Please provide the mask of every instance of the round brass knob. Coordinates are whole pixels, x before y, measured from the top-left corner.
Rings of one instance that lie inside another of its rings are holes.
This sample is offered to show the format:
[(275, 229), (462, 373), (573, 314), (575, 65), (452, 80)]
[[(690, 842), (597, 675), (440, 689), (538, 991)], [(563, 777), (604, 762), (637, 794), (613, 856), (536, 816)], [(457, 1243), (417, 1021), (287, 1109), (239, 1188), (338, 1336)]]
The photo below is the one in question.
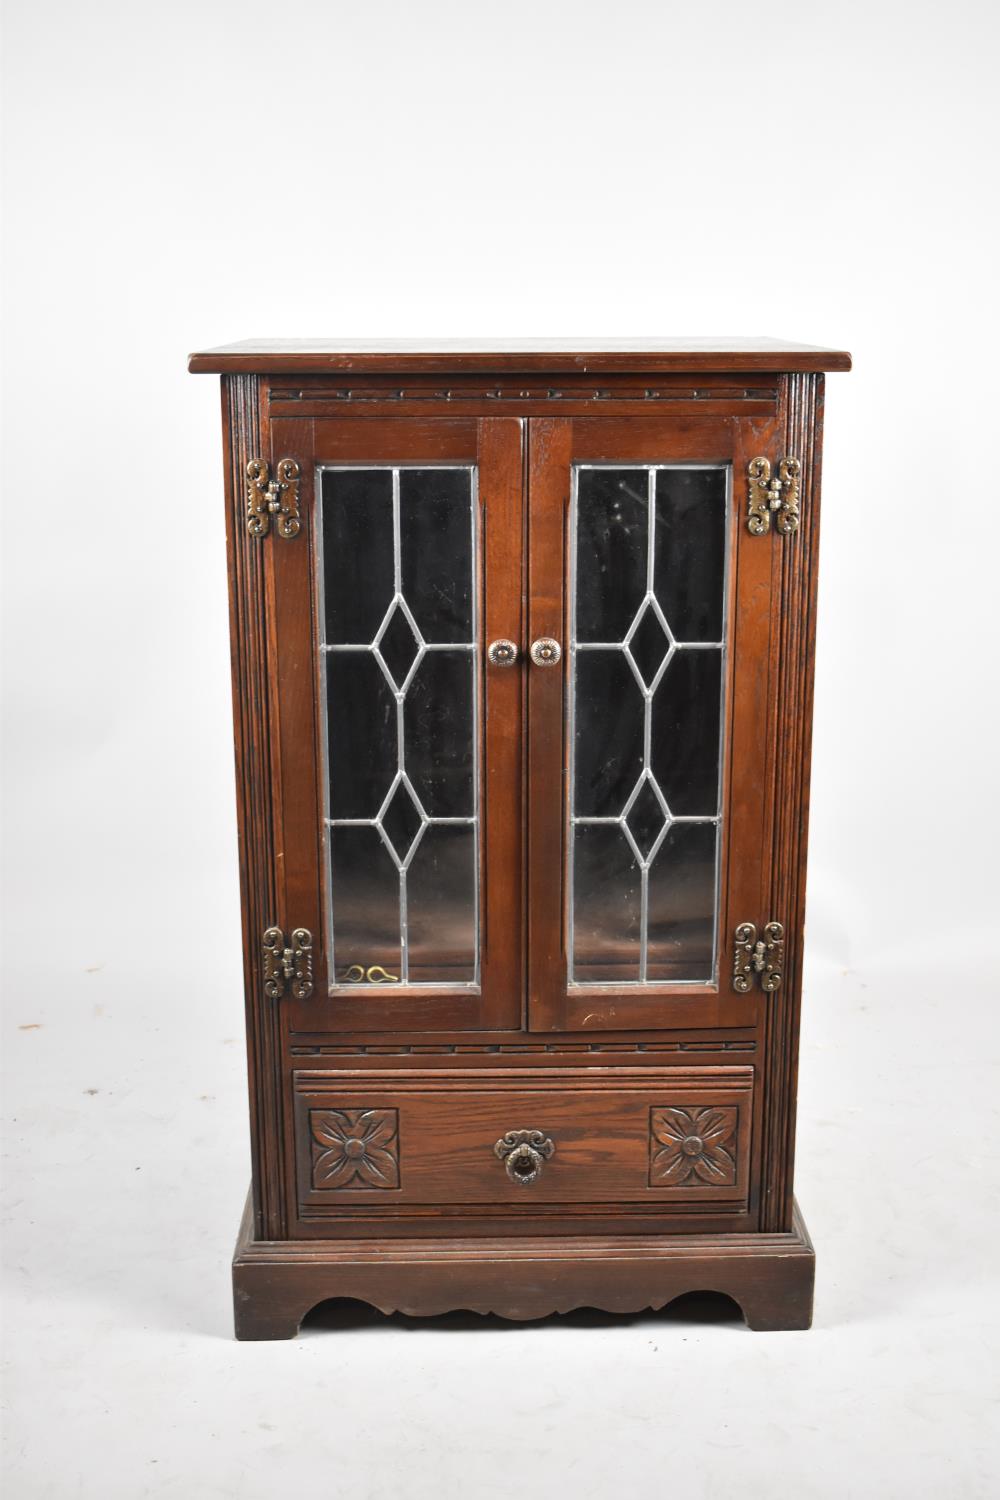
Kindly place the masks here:
[(560, 661), (562, 653), (561, 647), (557, 641), (551, 638), (540, 638), (532, 643), (530, 650), (531, 659), (536, 665), (543, 666), (555, 665)]
[(488, 659), (493, 666), (502, 667), (508, 667), (515, 664), (519, 655), (517, 645), (509, 639), (499, 639), (494, 641), (489, 645), (487, 653)]

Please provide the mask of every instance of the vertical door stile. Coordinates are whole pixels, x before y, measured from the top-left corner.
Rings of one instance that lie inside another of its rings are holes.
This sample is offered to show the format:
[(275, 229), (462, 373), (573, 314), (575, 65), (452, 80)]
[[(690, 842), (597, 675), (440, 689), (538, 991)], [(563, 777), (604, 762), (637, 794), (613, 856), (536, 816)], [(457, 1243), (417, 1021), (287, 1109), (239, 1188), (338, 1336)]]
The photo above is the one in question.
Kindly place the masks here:
[[(528, 858), (527, 865), (529, 977), (528, 1002), (531, 1029), (557, 1029), (566, 986), (567, 962), (564, 933), (565, 838), (566, 800), (565, 694), (569, 678), (569, 653), (564, 650), (562, 661), (556, 667), (539, 667), (526, 660), (528, 719)], [(529, 422), (528, 643), (547, 637), (565, 643), (565, 579), (566, 533), (573, 424), (570, 420), (541, 418)]]
[[(775, 698), (776, 646), (773, 616), (774, 571), (780, 564), (780, 553), (763, 538), (751, 534), (745, 521), (747, 466), (758, 453), (772, 450), (778, 436), (775, 422), (734, 422), (735, 541), (734, 667), (730, 713), (729, 846), (733, 853), (723, 912), (723, 952), (730, 953), (736, 925), (749, 921), (761, 925), (771, 914), (765, 911), (772, 811), (771, 774), (779, 711)], [(727, 982), (725, 969), (720, 980)]]
[(521, 1024), (524, 962), (522, 882), (523, 848), (523, 748), (524, 678), (521, 670), (490, 666), (486, 656), (489, 642), (507, 638), (520, 647), (523, 639), (522, 599), (524, 483), (523, 462), (525, 423), (519, 418), (490, 418), (479, 422), (480, 526), (482, 597), (479, 652), (482, 713), (482, 836), (480, 852), (480, 877), (483, 894), (480, 938), (484, 1003), (483, 1025), (512, 1029)]
[(268, 596), (269, 653), (272, 666), (272, 732), (275, 798), (276, 879), (279, 907), (272, 920), (286, 932), (306, 928), (313, 936), (314, 981), (320, 993), (325, 990), (326, 970), (320, 906), (320, 820), (314, 746), (316, 742), (316, 709), (312, 644), (314, 566), (312, 516), (315, 501), (310, 457), (314, 446), (311, 419), (270, 421), (268, 433), (272, 472), (283, 458), (292, 457), (300, 466), (299, 495), (301, 528), (296, 536), (284, 539), (274, 527), (262, 541)]

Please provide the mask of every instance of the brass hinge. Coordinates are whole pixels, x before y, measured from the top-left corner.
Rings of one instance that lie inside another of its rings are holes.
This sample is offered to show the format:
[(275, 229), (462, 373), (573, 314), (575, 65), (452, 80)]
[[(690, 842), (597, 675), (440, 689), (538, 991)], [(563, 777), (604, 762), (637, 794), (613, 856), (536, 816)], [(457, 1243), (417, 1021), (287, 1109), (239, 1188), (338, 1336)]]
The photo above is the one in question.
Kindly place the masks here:
[(748, 506), (747, 527), (752, 535), (765, 535), (770, 531), (773, 512), (775, 529), (783, 535), (790, 535), (798, 530), (800, 522), (799, 495), (800, 463), (795, 457), (786, 457), (780, 461), (776, 478), (771, 478), (771, 464), (766, 457), (757, 457), (750, 461), (748, 468)]
[(773, 921), (766, 924), (759, 939), (756, 926), (752, 923), (741, 923), (735, 930), (734, 945), (733, 988), (740, 993), (749, 992), (756, 980), (763, 991), (771, 993), (781, 986), (784, 961), (784, 930), (781, 923)]
[(313, 993), (312, 936), (308, 929), (300, 928), (293, 930), (288, 946), (281, 927), (269, 927), (263, 935), (264, 975), (264, 992), (269, 999), (276, 1000), (284, 995), (288, 984), (295, 999), (307, 1000)]
[(278, 536), (289, 539), (298, 535), (301, 529), (299, 510), (299, 465), (294, 459), (284, 458), (277, 462), (275, 479), (270, 479), (270, 467), (265, 459), (253, 459), (247, 465), (247, 530), (251, 536), (261, 538), (269, 533), (272, 515)]

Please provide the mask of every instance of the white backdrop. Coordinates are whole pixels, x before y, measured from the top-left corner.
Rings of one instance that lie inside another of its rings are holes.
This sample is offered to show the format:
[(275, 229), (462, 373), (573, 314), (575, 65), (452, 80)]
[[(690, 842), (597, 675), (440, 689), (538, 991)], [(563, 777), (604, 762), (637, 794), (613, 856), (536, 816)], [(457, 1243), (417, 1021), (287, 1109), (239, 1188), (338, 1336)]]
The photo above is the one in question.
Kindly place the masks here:
[[(460, 1494), (549, 1493), (562, 1476), (586, 1496), (673, 1479), (691, 1495), (729, 1496), (741, 1472), (767, 1496), (777, 1442), (799, 1494), (988, 1495), (995, 1458), (980, 1419), (985, 1398), (990, 1130), (995, 1128), (996, 691), (995, 464), (997, 10), (981, 0), (839, 3), (402, 3), (10, 0), (6, 8), (5, 732), (3, 951), (9, 1149), (7, 1263), (16, 1349), (9, 1460), (19, 1496), (264, 1495), (333, 1461), (354, 1495), (413, 1493), (433, 1475)], [(738, 1340), (733, 1329), (656, 1321), (410, 1335), (373, 1323), (276, 1349), (228, 1344), (226, 1262), (247, 1174), (238, 910), (217, 380), (184, 373), (188, 350), (244, 336), (648, 336), (761, 333), (852, 349), (856, 371), (828, 380), (799, 1191), (821, 1253), (815, 1333)], [(495, 1424), (545, 1408), (538, 1441), (509, 1450)]]

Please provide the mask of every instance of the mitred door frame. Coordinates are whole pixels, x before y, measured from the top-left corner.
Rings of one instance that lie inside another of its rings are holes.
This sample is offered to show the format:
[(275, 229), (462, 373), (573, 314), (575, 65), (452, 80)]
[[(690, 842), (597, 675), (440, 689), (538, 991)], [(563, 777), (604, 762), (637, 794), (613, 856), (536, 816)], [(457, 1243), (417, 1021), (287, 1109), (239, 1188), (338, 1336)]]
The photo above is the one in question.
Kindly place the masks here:
[[(747, 531), (736, 493), (728, 516), (730, 553), (727, 668), (724, 691), (720, 901), (716, 958), (717, 980), (711, 984), (634, 987), (568, 985), (567, 941), (568, 746), (566, 729), (572, 653), (564, 650), (561, 669), (529, 669), (527, 786), (528, 1025), (540, 1032), (753, 1026), (759, 1019), (759, 995), (733, 992), (726, 971), (732, 930), (738, 922), (758, 919), (769, 871), (763, 788), (774, 719), (769, 691), (773, 550)], [(726, 463), (736, 483), (753, 457), (774, 452), (779, 430), (775, 419), (726, 417), (628, 417), (532, 418), (529, 423), (528, 638), (566, 640), (571, 473), (574, 463)]]
[[(523, 909), (522, 790), (523, 680), (521, 672), (486, 667), (485, 644), (500, 636), (522, 641), (524, 424), (519, 418), (272, 418), (267, 426), (272, 472), (283, 457), (299, 462), (301, 533), (291, 541), (275, 538), (266, 555), (276, 869), (277, 919), (286, 932), (305, 925), (313, 934), (313, 994), (305, 1000), (287, 994), (280, 1000), (289, 1032), (394, 1032), (444, 1030), (516, 1030), (523, 1020)], [(479, 992), (421, 986), (331, 987), (324, 918), (327, 875), (323, 833), (325, 757), (323, 752), (316, 543), (316, 474), (322, 467), (366, 463), (391, 465), (421, 463), (477, 466), (480, 672), (480, 918), (481, 980)]]

